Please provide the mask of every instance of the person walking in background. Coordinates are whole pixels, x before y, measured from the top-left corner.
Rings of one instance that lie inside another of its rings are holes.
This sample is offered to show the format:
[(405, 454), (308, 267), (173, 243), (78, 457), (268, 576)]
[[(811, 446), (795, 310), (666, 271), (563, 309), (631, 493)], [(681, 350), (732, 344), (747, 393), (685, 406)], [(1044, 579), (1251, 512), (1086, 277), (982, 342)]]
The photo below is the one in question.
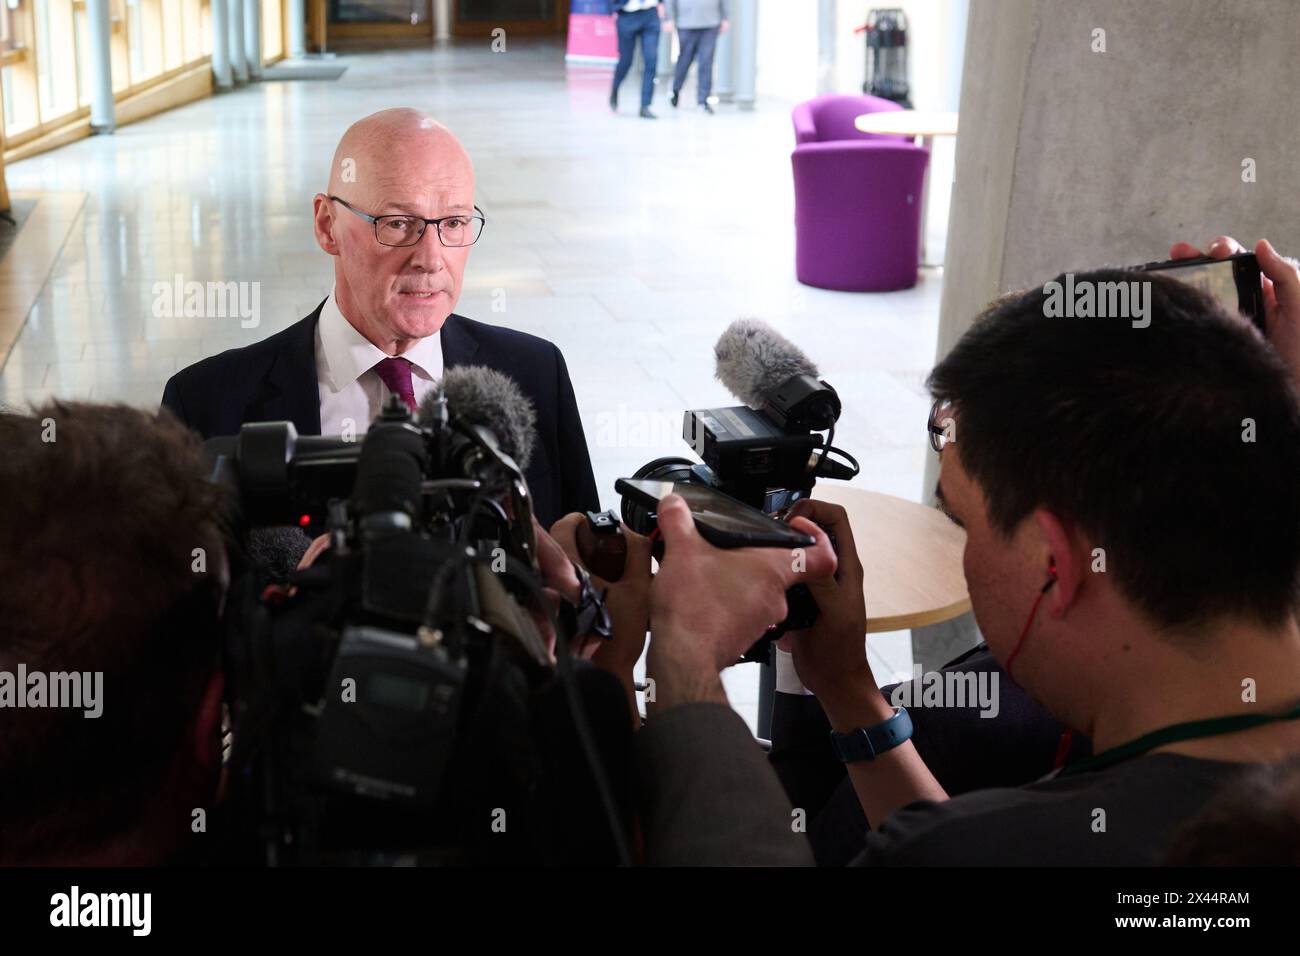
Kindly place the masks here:
[(728, 26), (725, 0), (668, 0), (668, 16), (678, 32), (680, 41), (680, 50), (676, 65), (671, 96), (671, 106), (677, 107), (680, 92), (692, 62), (698, 54), (697, 84), (697, 100), (699, 109), (710, 114), (714, 112), (707, 99), (711, 93), (714, 52), (718, 35)]
[(640, 117), (648, 119), (656, 118), (649, 108), (652, 98), (657, 62), (661, 17), (658, 0), (610, 0), (611, 13), (616, 17), (619, 55), (609, 102), (612, 110), (617, 110), (619, 88), (631, 68), (636, 44), (639, 36), (644, 64), (641, 91)]

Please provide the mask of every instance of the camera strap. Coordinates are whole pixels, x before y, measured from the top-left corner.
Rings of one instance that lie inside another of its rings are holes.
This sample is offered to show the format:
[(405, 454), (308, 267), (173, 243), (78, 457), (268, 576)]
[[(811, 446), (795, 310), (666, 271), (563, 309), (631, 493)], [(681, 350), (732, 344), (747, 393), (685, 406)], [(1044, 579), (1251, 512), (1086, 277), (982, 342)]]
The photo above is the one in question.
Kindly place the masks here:
[(574, 605), (562, 600), (560, 613), (562, 621), (570, 630), (570, 636), (574, 637), (585, 634), (594, 634), (605, 640), (611, 639), (613, 635), (612, 621), (602, 595), (597, 592), (591, 581), (590, 573), (576, 563), (573, 565), (580, 584), (578, 604)]

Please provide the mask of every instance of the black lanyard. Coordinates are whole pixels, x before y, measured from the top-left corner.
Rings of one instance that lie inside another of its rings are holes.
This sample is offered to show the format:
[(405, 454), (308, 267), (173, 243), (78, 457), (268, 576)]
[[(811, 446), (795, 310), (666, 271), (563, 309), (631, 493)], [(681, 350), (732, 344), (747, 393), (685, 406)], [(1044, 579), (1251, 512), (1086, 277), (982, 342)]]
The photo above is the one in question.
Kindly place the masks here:
[(1177, 724), (1158, 729), (1126, 743), (1065, 767), (1059, 772), (1058, 777), (1102, 769), (1168, 744), (1191, 739), (1212, 737), (1245, 730), (1272, 723), (1300, 719), (1300, 704), (1294, 708), (1282, 714), (1239, 715), (1197, 720)]

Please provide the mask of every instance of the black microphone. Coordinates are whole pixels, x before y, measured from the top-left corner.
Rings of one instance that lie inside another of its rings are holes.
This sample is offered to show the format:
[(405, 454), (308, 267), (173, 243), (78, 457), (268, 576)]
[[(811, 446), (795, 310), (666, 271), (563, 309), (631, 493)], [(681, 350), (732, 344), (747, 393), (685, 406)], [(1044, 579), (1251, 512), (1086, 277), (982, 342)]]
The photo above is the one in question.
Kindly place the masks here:
[(715, 345), (716, 377), (742, 402), (752, 408), (767, 412), (783, 427), (791, 431), (804, 429), (818, 431), (832, 427), (840, 415), (841, 403), (833, 388), (819, 378), (819, 369), (802, 351), (765, 323), (754, 319), (737, 319), (723, 332)]
[(426, 396), (417, 410), (417, 420), (424, 427), (440, 422), (439, 391), (452, 419), (463, 425), (485, 428), (490, 432), (501, 452), (513, 459), (521, 471), (527, 468), (532, 459), (536, 438), (536, 413), (532, 404), (514, 380), (502, 373), (484, 366), (459, 366), (445, 370), (439, 388)]
[(287, 584), (291, 575), (311, 544), (311, 539), (300, 527), (264, 527), (254, 528), (249, 531), (247, 549), (249, 559), (266, 573), (271, 580), (279, 584)]

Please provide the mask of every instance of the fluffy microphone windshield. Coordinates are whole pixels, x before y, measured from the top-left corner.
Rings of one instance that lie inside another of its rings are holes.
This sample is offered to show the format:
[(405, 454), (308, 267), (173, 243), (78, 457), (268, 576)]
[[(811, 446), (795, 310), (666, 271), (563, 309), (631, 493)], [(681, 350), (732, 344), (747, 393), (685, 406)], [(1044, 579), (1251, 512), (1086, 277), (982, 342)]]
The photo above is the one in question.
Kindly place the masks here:
[(255, 528), (250, 531), (248, 542), (248, 555), (251, 561), (264, 570), (274, 582), (282, 584), (286, 583), (311, 544), (311, 539), (301, 528), (288, 526)]
[(780, 386), (799, 375), (807, 375), (815, 379), (819, 378), (818, 368), (802, 351), (762, 321), (754, 319), (737, 319), (723, 332), (715, 346), (716, 376), (738, 400), (755, 409), (763, 408)]
[[(531, 461), (536, 437), (536, 414), (532, 404), (514, 380), (499, 371), (482, 366), (459, 366), (445, 370), (441, 385), (447, 401), (449, 417), (463, 424), (483, 426), (492, 432), (501, 450), (512, 458), (521, 469), (526, 469)], [(423, 424), (432, 421), (433, 405), (437, 395), (437, 390), (426, 396), (419, 409), (418, 418)]]

